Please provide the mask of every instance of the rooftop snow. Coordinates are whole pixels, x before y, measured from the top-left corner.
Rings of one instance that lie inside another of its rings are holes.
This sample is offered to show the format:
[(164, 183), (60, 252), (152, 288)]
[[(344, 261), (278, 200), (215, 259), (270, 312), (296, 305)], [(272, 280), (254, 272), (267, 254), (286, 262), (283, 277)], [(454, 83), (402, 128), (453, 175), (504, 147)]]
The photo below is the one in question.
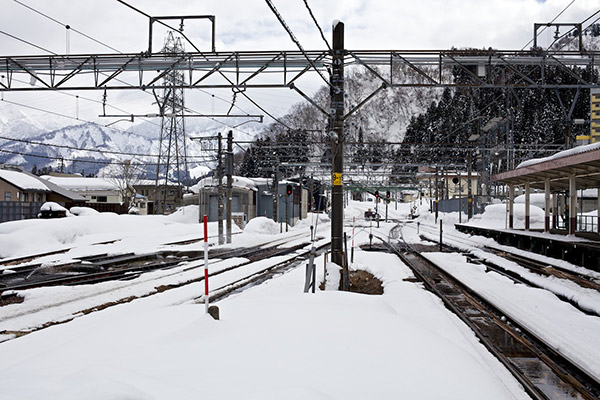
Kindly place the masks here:
[(61, 187), (75, 191), (89, 191), (112, 190), (118, 190), (117, 184), (101, 178), (67, 177), (43, 176), (43, 178)]
[(36, 177), (27, 174), (22, 172), (7, 170), (0, 170), (0, 178), (5, 180), (11, 184), (23, 190), (31, 190), (46, 191), (50, 191), (46, 185)]
[(540, 163), (561, 158), (578, 154), (593, 150), (600, 149), (600, 143), (592, 143), (594, 144), (585, 145), (562, 151), (548, 157), (533, 159), (525, 161), (519, 164), (516, 168), (521, 168)]

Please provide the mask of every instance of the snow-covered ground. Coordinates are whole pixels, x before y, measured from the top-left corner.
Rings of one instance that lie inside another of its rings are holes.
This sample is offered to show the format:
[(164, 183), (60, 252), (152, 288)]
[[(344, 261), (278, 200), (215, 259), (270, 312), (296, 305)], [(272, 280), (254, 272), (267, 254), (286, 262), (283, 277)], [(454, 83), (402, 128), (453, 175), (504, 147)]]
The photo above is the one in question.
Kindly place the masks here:
[[(74, 312), (125, 296), (150, 294), (156, 286), (202, 276), (202, 262), (183, 263), (174, 269), (149, 273), (130, 281), (64, 288), (60, 287), (26, 290), (24, 303), (0, 307), (0, 331), (26, 329), (53, 320), (71, 320), (0, 344), (0, 399), (30, 399), (49, 398), (72, 399), (169, 399), (173, 398), (262, 399), (528, 399), (518, 383), (478, 341), (473, 333), (420, 284), (403, 280), (413, 275), (394, 255), (356, 250), (352, 268), (367, 270), (383, 281), (384, 294), (380, 296), (355, 294), (329, 290), (303, 294), (304, 268), (294, 269), (267, 282), (218, 302), (222, 320), (216, 321), (204, 314), (204, 305), (198, 301), (205, 287), (202, 281), (87, 314), (72, 316)], [(189, 207), (170, 217), (94, 214), (49, 221), (34, 220), (0, 224), (0, 257), (14, 257), (68, 248), (68, 252), (43, 258), (48, 264), (92, 253), (147, 252), (169, 247), (169, 243), (203, 236), (195, 207)], [(510, 304), (511, 318), (526, 318), (541, 330), (562, 327), (551, 336), (561, 348), (568, 345), (571, 356), (580, 358), (595, 374), (600, 375), (597, 339), (600, 335), (600, 318), (587, 316), (547, 291), (514, 285), (472, 264), (463, 263), (460, 255), (431, 253), (448, 271), (477, 280), (478, 289)], [(233, 236), (233, 246), (259, 245), (285, 236), (306, 242), (317, 216), (313, 215), (281, 235), (275, 225), (262, 218), (252, 221), (244, 231)], [(356, 217), (354, 246), (368, 243), (370, 231), (377, 237), (386, 237), (395, 224), (382, 222), (379, 229), (365, 221), (362, 215), (373, 203), (350, 202), (345, 212), (348, 225)], [(476, 223), (504, 228), (503, 214), (492, 209)], [(597, 296), (571, 286), (569, 290), (591, 308), (600, 303)], [(410, 204), (389, 205), (389, 215), (394, 218), (407, 218)], [(436, 228), (432, 214), (423, 205), (419, 221), (422, 228)], [(441, 215), (447, 236), (460, 235), (452, 228), (458, 214)], [(318, 235), (321, 241), (327, 241), (331, 231), (326, 217), (320, 216)], [(211, 272), (240, 262), (245, 259), (211, 260)], [(421, 241), (412, 222), (403, 229), (404, 238), (415, 243)], [(488, 239), (470, 237), (472, 251), (478, 251)], [(210, 279), (211, 288), (217, 288), (228, 278), (223, 274)], [(318, 282), (324, 279), (323, 257), (316, 260)], [(202, 242), (179, 246), (186, 249), (202, 249)], [(44, 312), (44, 303), (65, 303)], [(209, 237), (216, 233), (216, 224), (209, 225)], [(76, 298), (83, 302), (74, 306), (67, 300)], [(520, 298), (528, 309), (518, 308)], [(218, 245), (211, 237), (211, 248)]]

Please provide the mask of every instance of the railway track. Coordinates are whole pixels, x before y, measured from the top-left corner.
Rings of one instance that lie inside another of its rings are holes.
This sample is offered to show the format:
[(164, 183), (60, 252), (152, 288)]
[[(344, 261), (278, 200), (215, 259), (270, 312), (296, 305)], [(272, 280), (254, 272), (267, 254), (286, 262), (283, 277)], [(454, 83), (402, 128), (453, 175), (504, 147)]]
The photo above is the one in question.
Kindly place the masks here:
[[(110, 255), (104, 253), (82, 257), (62, 263), (58, 262), (45, 264), (41, 263), (28, 264), (23, 266), (15, 265), (0, 275), (0, 296), (5, 292), (9, 292), (49, 286), (90, 284), (114, 280), (133, 279), (148, 271), (173, 268), (183, 262), (191, 262), (203, 259), (203, 251), (183, 251), (164, 250), (151, 253), (141, 254), (130, 253)], [(283, 251), (279, 246), (295, 239), (303, 238), (307, 235), (303, 233), (271, 241), (264, 244), (259, 248), (217, 249), (211, 251), (211, 258), (226, 258), (241, 257), (253, 259), (260, 257), (269, 257)], [(172, 245), (189, 244), (204, 240), (201, 238), (189, 241), (170, 243)], [(30, 262), (32, 258), (24, 258)], [(53, 251), (51, 254), (60, 254)]]
[[(581, 266), (573, 270), (556, 265), (551, 265), (552, 260), (542, 261), (511, 252), (504, 246), (497, 247), (485, 246), (474, 248), (473, 243), (460, 236), (446, 233), (446, 239), (443, 243), (443, 249), (452, 252), (469, 252), (464, 254), (469, 258), (471, 262), (480, 264), (514, 281), (528, 286), (550, 291), (562, 300), (572, 305), (587, 314), (600, 317), (600, 304), (596, 298), (600, 292), (600, 284), (597, 278), (598, 274), (592, 271), (585, 271)], [(438, 243), (432, 236), (430, 227), (424, 227), (430, 231), (430, 235), (421, 235), (422, 239)], [(578, 296), (579, 292), (588, 292), (588, 296)], [(508, 265), (505, 260), (512, 262)]]
[[(188, 256), (184, 259), (175, 258), (169, 261), (167, 266), (161, 263), (160, 268), (171, 270), (141, 275), (157, 268), (153, 265), (138, 267), (122, 268), (118, 271), (119, 277), (110, 277), (119, 280), (106, 286), (87, 285), (79, 287), (76, 292), (69, 292), (68, 297), (53, 296), (42, 304), (28, 306), (26, 302), (7, 312), (5, 307), (0, 307), (0, 341), (32, 332), (55, 324), (64, 322), (93, 311), (200, 282), (204, 280), (203, 257), (192, 258)], [(307, 247), (311, 244), (304, 233), (275, 240), (257, 247), (245, 249), (221, 249), (211, 252), (210, 271), (209, 277), (223, 283), (215, 289), (211, 289), (211, 294), (219, 298), (259, 283), (279, 273), (296, 266), (311, 252)], [(96, 283), (104, 279), (101, 275), (87, 274), (84, 280), (71, 284)], [(6, 291), (8, 296), (12, 297), (19, 292), (13, 289)], [(327, 247), (329, 243), (320, 243), (319, 250)], [(18, 301), (8, 301), (0, 304), (11, 304)], [(271, 259), (278, 262), (264, 264)]]
[(401, 230), (399, 230), (398, 243), (384, 242), (387, 248), (399, 256), (413, 271), (418, 279), (423, 282), (426, 288), (434, 293), (443, 301), (447, 308), (454, 312), (462, 321), (470, 327), (484, 345), (498, 358), (523, 386), (529, 395), (535, 400), (564, 399), (597, 399), (600, 394), (600, 382), (586, 370), (553, 349), (518, 323), (507, 320), (502, 312), (424, 257), (409, 244), (403, 242)]

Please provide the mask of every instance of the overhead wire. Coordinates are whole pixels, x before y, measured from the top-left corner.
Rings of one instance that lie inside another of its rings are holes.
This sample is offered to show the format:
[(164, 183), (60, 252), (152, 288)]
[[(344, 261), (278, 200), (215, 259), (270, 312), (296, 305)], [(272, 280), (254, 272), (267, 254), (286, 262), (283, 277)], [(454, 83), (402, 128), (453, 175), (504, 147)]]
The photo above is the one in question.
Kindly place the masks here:
[[(247, 95), (244, 90), (238, 91), (249, 101), (260, 110), (267, 115), (273, 119), (273, 120), (289, 129), (293, 129), (279, 119), (270, 113)], [(200, 49), (184, 34), (180, 30), (173, 27), (163, 22), (164, 21), (157, 20), (158, 23), (172, 30), (180, 33), (182, 37), (186, 39), (195, 50), (207, 60), (209, 60)], [(129, 4), (123, 0), (115, 0), (118, 2), (143, 15), (148, 18), (152, 18), (150, 15), (139, 9)], [(217, 72), (225, 79), (234, 87), (237, 86), (220, 70)], [(219, 121), (215, 120), (215, 121), (220, 123), (233, 129), (233, 126), (228, 125)]]
[(308, 0), (303, 0), (306, 7), (314, 23), (319, 31), (321, 36), (327, 47), (330, 52), (332, 52), (332, 49), (324, 34), (313, 13), (311, 8), (308, 3)]
[[(96, 160), (87, 160), (83, 159), (69, 158), (54, 156), (35, 154), (21, 152), (3, 149), (0, 149), (0, 152), (9, 154), (25, 156), (45, 159), (65, 161), (69, 161), (77, 163), (85, 163), (105, 165), (128, 165), (132, 164), (128, 161), (122, 161), (108, 160), (104, 161)], [(156, 163), (150, 163), (144, 162), (143, 165), (148, 166), (156, 166), (160, 164)], [(210, 158), (204, 157), (204, 161), (213, 161), (215, 158)]]
[(9, 37), (21, 42), (29, 45), (36, 48), (54, 55), (58, 55), (58, 54), (42, 47), (32, 43), (28, 41), (8, 33), (4, 31), (0, 30), (0, 34), (3, 34)]
[[(41, 46), (35, 44), (3, 31), (0, 31), (0, 33), (4, 34), (14, 39), (27, 44), (34, 47), (46, 52), (54, 55), (58, 55), (58, 54)], [(230, 125), (219, 120), (213, 117), (207, 117), (215, 122), (233, 129), (233, 125)], [(56, 92), (59, 93), (75, 97), (76, 96), (67, 93), (57, 88)], [(133, 85), (117, 78), (113, 78), (122, 83), (133, 87)], [(198, 115), (204, 115), (199, 112), (189, 108), (187, 110)], [(229, 101), (218, 96), (212, 95), (215, 97), (224, 102), (229, 103)], [(131, 114), (131, 113), (113, 106), (109, 106), (123, 112), (127, 114)], [(239, 129), (237, 130), (247, 135), (253, 135), (249, 133)], [(159, 125), (143, 118), (139, 118), (143, 120), (151, 123), (158, 126)], [(236, 104), (236, 108), (240, 109), (242, 112), (246, 112), (237, 105)], [(14, 78), (13, 80), (24, 83), (27, 83)], [(203, 92), (210, 95), (210, 92), (205, 91), (201, 90)], [(144, 93), (151, 95), (153, 94), (144, 91)], [(18, 105), (28, 107), (19, 103)], [(89, 99), (82, 97), (80, 98), (84, 99), (89, 100)], [(59, 114), (60, 116), (64, 116), (63, 114)], [(103, 72), (102, 74), (106, 76)]]
[(124, 54), (113, 47), (102, 42), (76, 29), (69, 25), (65, 24), (50, 16), (22, 2), (18, 0), (12, 0), (16, 3), (56, 23), (78, 34), (101, 45), (119, 53)]
[[(576, 27), (571, 28), (571, 29), (561, 36), (553, 41), (549, 46), (549, 49), (555, 43), (559, 40), (567, 36), (572, 33), (576, 30)], [(600, 17), (598, 17), (585, 28), (582, 28), (583, 32), (582, 33), (590, 29), (594, 24), (600, 20)], [(596, 12), (581, 22), (581, 25), (585, 24), (588, 21), (595, 16), (600, 13), (600, 10), (597, 10)], [(562, 43), (558, 50), (562, 49), (571, 43), (576, 37), (574, 36), (565, 43)]]
[(311, 66), (319, 75), (322, 79), (328, 86), (333, 87), (333, 86), (329, 81), (317, 67), (308, 55), (298, 40), (295, 36), (292, 31), (274, 5), (271, 0), (265, 0), (267, 4), (285, 30), (296, 45), (302, 53)]
[[(543, 33), (546, 29), (564, 13), (576, 0), (571, 0), (571, 2), (561, 11), (554, 17), (552, 21), (551, 21), (539, 32), (539, 34)], [(521, 50), (523, 50), (528, 46), (534, 41), (533, 37), (528, 43), (523, 46)], [(537, 31), (535, 34), (538, 35)]]

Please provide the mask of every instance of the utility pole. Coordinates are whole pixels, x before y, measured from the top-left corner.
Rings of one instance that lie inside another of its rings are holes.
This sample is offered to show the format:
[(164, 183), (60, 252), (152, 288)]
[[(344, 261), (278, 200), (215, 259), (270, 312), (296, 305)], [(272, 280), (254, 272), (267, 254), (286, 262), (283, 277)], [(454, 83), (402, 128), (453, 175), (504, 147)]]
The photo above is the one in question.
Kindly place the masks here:
[(438, 172), (438, 168), (436, 165), (435, 185), (435, 218), (436, 224), (438, 219), (439, 197), (439, 187)]
[(279, 160), (277, 156), (274, 167), (275, 167), (275, 169), (273, 175), (273, 219), (276, 223), (280, 222), (278, 220), (278, 197), (279, 193), (278, 189), (279, 185)]
[(343, 231), (343, 181), (342, 177), (343, 169), (343, 152), (344, 130), (343, 124), (344, 108), (344, 23), (337, 21), (333, 27), (332, 73), (330, 77), (331, 89), (330, 88), (331, 97), (330, 108), (331, 116), (332, 172), (332, 217), (331, 232), (332, 240), (331, 244), (332, 262), (342, 266), (344, 265)]
[(231, 243), (232, 239), (232, 188), (233, 180), (232, 176), (233, 172), (233, 134), (231, 130), (228, 133), (227, 141), (226, 164), (227, 185), (226, 216), (226, 243)]
[(218, 241), (220, 245), (224, 244), (225, 240), (224, 239), (223, 218), (224, 214), (223, 195), (223, 173), (222, 150), (222, 135), (220, 131), (218, 134), (218, 156), (217, 154), (218, 162), (217, 171), (218, 185), (217, 189), (218, 209)]
[(472, 149), (469, 149), (468, 153), (467, 166), (467, 174), (468, 190), (467, 217), (467, 221), (469, 221), (472, 217), (473, 212), (472, 205), (472, 153)]

